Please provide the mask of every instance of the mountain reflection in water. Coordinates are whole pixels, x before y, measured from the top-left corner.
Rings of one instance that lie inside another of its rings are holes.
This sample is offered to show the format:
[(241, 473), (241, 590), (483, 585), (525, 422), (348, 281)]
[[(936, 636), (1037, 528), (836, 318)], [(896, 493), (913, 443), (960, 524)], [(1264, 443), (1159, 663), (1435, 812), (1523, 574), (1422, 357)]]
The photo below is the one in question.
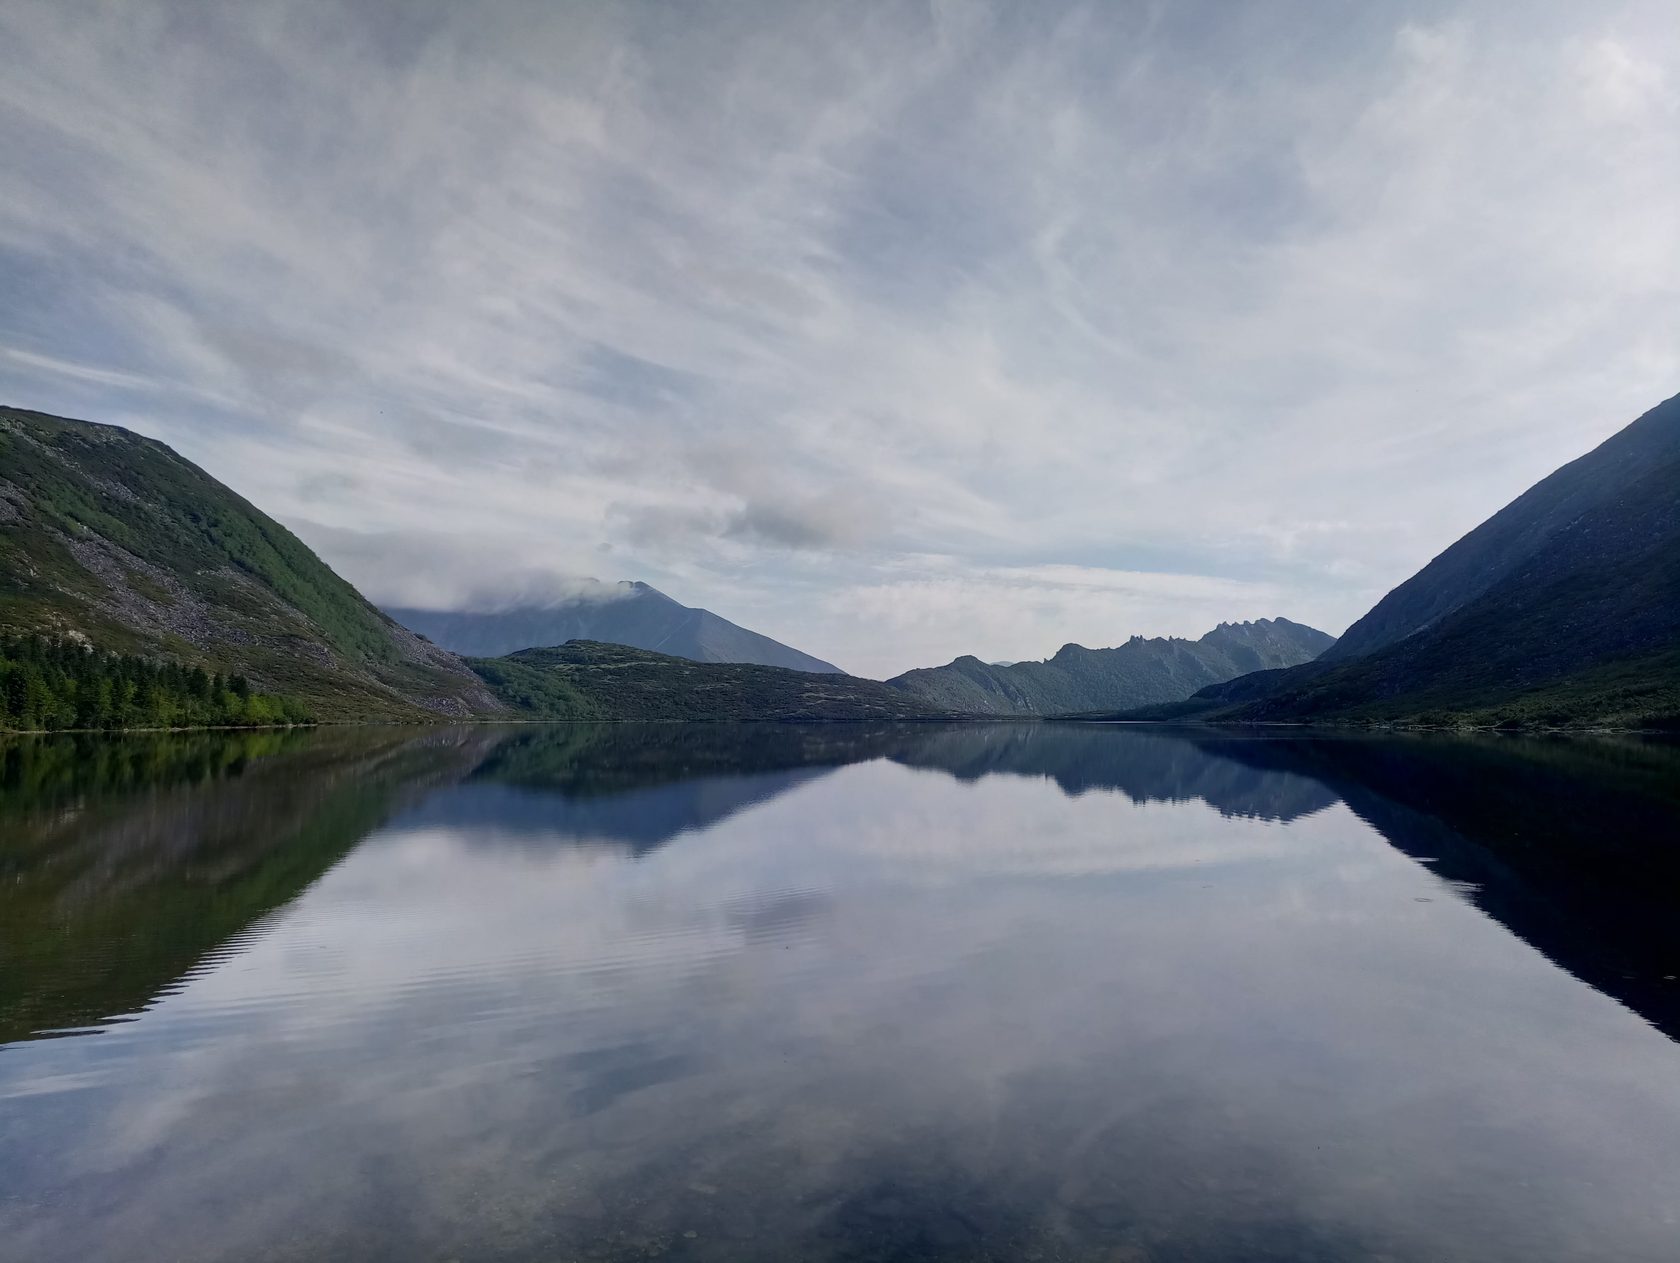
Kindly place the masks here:
[(19, 1258), (706, 1258), (711, 1259), (1680, 1258), (1680, 984), (1680, 754), (1660, 741), (1283, 735), (1023, 722), (958, 725), (619, 725), (19, 739), (0, 745), (0, 1234)]

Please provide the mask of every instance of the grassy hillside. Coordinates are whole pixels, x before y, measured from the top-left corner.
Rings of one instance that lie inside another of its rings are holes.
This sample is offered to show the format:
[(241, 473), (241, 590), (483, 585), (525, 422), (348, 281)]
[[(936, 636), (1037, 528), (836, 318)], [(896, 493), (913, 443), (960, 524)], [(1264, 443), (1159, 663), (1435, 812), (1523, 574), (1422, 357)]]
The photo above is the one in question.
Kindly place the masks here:
[(527, 650), (500, 658), (471, 660), (471, 665), (508, 707), (533, 718), (638, 720), (841, 719), (924, 718), (940, 713), (934, 706), (878, 682), (830, 673), (818, 674), (757, 665), (701, 663), (622, 646), (574, 640), (559, 647)]
[(1119, 647), (1094, 650), (1070, 643), (1049, 660), (996, 666), (967, 655), (943, 667), (914, 670), (887, 681), (888, 685), (952, 713), (1002, 715), (1057, 715), (1178, 701), (1204, 687), (1252, 671), (1312, 661), (1334, 642), (1332, 636), (1282, 618), (1221, 625), (1198, 640), (1135, 637)]
[(369, 604), (286, 529), (164, 445), (122, 429), (13, 409), (0, 409), (0, 630), (84, 639), (104, 650), (172, 659), (213, 672), (244, 675), (260, 690), (295, 697), (320, 719), (408, 718), (493, 712), (497, 703), (459, 660), (401, 628)]

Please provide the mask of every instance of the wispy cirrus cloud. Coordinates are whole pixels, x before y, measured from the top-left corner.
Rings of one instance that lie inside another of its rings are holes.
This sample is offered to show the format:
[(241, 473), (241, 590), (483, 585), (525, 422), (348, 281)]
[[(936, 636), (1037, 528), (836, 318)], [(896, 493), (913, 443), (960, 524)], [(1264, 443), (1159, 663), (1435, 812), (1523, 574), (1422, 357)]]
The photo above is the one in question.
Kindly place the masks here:
[[(1676, 388), (1680, 251), (1680, 37), (1662, 0), (1595, 6), (1431, 2), (1402, 15), (1376, 7), (950, 3), (691, 5), (284, 3), (247, 7), (25, 0), (0, 14), (11, 66), (0, 84), (0, 274), (18, 300), (0, 310), (0, 389), (11, 401), (127, 424), (170, 441), (304, 533), (376, 597), (400, 596), (417, 542), (450, 537), (474, 549), (473, 583), (532, 571), (645, 579), (857, 670), (885, 672), (972, 651), (1016, 657), (1267, 613), (1339, 626), (1499, 504)], [(1105, 583), (1021, 585), (1005, 577), (1061, 564), (1112, 575)], [(1142, 573), (1181, 576), (1172, 592), (1136, 590)]]

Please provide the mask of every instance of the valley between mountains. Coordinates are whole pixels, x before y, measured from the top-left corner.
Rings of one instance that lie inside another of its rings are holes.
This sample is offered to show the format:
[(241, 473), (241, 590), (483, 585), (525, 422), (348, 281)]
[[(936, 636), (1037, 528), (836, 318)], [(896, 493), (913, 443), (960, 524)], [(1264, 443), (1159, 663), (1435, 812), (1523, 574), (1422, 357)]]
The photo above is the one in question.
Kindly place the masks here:
[(1195, 640), (1131, 636), (1108, 648), (1068, 644), (1042, 661), (991, 665), (971, 656), (874, 682), (640, 583), (594, 584), (551, 601), (477, 610), (378, 609), (278, 522), (163, 444), (117, 427), (12, 408), (0, 409), (0, 726), (19, 728), (190, 726), (203, 723), (364, 722), (512, 719), (811, 720), (1092, 716), (1146, 720), (1539, 727), (1680, 725), (1680, 398), (1668, 400), (1506, 506), (1387, 596), (1340, 639), (1283, 617), (1222, 624)]

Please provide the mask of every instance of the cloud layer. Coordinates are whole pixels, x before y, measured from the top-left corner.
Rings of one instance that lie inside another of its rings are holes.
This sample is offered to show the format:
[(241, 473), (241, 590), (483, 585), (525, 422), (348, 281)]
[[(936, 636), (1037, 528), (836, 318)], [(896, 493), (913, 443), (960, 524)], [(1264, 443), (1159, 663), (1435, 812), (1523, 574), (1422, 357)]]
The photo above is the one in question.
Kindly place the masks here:
[(10, 70), (0, 81), (0, 279), (0, 398), (126, 425), (165, 439), (292, 525), (375, 598), (451, 600), (502, 576), (641, 578), (855, 670), (882, 674), (955, 656), (1040, 657), (1066, 640), (1114, 644), (1133, 632), (1197, 634), (1221, 619), (1283, 614), (1335, 630), (1503, 501), (1675, 390), (1680, 368), (1680, 38), (1667, 3), (1351, 6), (1187, 4), (275, 4), (245, 7), (23, 0), (0, 13)]

